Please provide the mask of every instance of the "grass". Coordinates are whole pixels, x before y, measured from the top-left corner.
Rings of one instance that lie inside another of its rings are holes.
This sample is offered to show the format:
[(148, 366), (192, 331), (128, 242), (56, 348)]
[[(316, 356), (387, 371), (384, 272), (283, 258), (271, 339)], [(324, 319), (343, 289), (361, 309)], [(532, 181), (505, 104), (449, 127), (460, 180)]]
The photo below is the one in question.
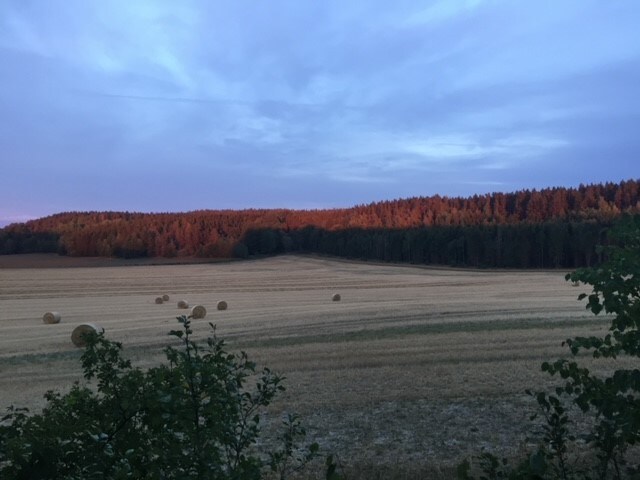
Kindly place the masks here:
[(16, 366), (22, 364), (28, 364), (28, 365), (58, 362), (79, 361), (82, 354), (82, 350), (78, 350), (74, 351), (61, 351), (37, 353), (27, 353), (14, 355), (6, 357), (0, 357), (0, 367)]
[[(77, 359), (82, 352), (69, 342), (73, 326), (89, 321), (104, 326), (108, 337), (124, 344), (125, 353), (139, 365), (151, 365), (162, 359), (162, 347), (171, 341), (166, 334), (175, 327), (175, 316), (186, 313), (171, 302), (156, 306), (154, 299), (164, 293), (207, 307), (207, 317), (193, 322), (197, 339), (209, 335), (209, 321), (217, 325), (217, 334), (228, 341), (231, 350), (246, 350), (253, 360), (285, 375), (287, 391), (268, 413), (266, 423), (278, 422), (282, 410), (302, 413), (310, 436), (328, 451), (339, 451), (349, 478), (445, 478), (459, 459), (489, 443), (501, 454), (515, 453), (526, 440), (531, 406), (524, 389), (550, 381), (539, 370), (541, 361), (567, 354), (560, 341), (573, 335), (586, 335), (602, 328), (608, 322), (588, 316), (576, 297), (581, 291), (564, 282), (564, 272), (466, 271), (333, 261), (325, 258), (287, 256), (254, 261), (219, 264), (54, 268), (0, 268), (0, 410), (11, 404), (39, 409), (43, 405), (42, 394), (49, 388), (65, 388), (80, 377)], [(64, 320), (60, 324), (42, 325), (43, 312), (60, 311)], [(229, 303), (229, 310), (217, 311), (215, 307), (221, 298)], [(341, 302), (331, 302), (332, 293), (341, 292)]]
[(494, 320), (482, 322), (461, 322), (451, 323), (447, 322), (369, 329), (365, 328), (360, 330), (338, 334), (330, 333), (318, 335), (299, 335), (275, 338), (257, 339), (250, 341), (239, 341), (233, 345), (238, 348), (298, 346), (321, 343), (332, 344), (348, 342), (363, 342), (373, 340), (382, 340), (417, 335), (442, 335), (458, 333), (489, 332), (502, 332), (512, 330), (525, 331), (535, 329), (553, 330), (558, 329), (565, 330), (568, 324), (575, 328), (590, 327), (601, 325), (603, 321), (599, 318), (586, 318), (576, 319), (572, 317), (552, 320), (538, 317), (536, 318), (521, 318), (509, 320)]

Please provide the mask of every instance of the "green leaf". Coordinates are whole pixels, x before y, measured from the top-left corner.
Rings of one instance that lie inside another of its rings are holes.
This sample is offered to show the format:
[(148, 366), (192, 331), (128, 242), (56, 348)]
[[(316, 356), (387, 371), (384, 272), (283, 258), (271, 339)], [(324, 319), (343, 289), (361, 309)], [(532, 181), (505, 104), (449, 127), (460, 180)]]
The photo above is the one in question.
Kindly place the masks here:
[(545, 453), (540, 449), (534, 453), (530, 456), (529, 460), (529, 464), (532, 472), (537, 475), (542, 476), (546, 473), (548, 467)]

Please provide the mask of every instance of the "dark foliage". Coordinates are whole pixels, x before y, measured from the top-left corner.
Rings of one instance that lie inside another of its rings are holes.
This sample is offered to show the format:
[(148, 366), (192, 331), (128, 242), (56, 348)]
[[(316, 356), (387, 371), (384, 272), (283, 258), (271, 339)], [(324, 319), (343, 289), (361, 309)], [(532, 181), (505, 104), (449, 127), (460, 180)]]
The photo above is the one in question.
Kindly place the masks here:
[(42, 413), (31, 415), (24, 409), (12, 408), (0, 423), (0, 478), (8, 480), (16, 479), (150, 479), (249, 480), (273, 476), (282, 479), (315, 457), (319, 448), (314, 444), (304, 448), (298, 444), (305, 433), (296, 416), (286, 416), (280, 447), (257, 449), (260, 432), (260, 412), (284, 389), (281, 377), (267, 369), (259, 371), (244, 353), (237, 355), (227, 352), (223, 341), (212, 335), (203, 346), (192, 341), (190, 319), (178, 317), (183, 329), (170, 332), (181, 342), (181, 348), (167, 347), (165, 351), (168, 363), (145, 371), (134, 367), (121, 354), (121, 345), (100, 335), (91, 335), (82, 357), (84, 376), (94, 382), (94, 386), (77, 384), (65, 395), (49, 391), (46, 395), (47, 404)]

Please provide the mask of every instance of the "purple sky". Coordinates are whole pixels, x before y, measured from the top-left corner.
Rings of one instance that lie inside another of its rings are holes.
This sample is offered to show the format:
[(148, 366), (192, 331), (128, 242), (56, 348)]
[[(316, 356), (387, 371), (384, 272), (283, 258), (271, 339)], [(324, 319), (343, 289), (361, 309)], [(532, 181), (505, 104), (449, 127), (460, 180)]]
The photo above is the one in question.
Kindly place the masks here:
[(640, 178), (640, 2), (634, 0), (495, 1), (491, 0), (389, 1), (283, 1), (1, 0), (0, 9), (0, 224), (71, 210), (182, 211), (200, 209), (267, 207), (312, 208), (337, 207), (412, 196), (459, 195)]

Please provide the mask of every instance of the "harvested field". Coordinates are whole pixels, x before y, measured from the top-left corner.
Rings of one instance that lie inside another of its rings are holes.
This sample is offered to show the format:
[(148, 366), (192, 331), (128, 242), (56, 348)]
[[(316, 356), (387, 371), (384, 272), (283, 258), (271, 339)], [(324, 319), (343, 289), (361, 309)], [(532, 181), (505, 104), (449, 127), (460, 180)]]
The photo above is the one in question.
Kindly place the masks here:
[[(542, 360), (567, 355), (560, 342), (569, 336), (590, 334), (606, 329), (607, 319), (592, 317), (575, 298), (585, 287), (573, 288), (563, 277), (565, 272), (480, 271), (369, 264), (299, 256), (285, 256), (260, 260), (212, 264), (98, 267), (0, 268), (0, 410), (11, 404), (41, 408), (43, 391), (81, 379), (78, 363), (80, 352), (70, 341), (71, 329), (86, 321), (104, 326), (108, 337), (123, 342), (127, 353), (141, 366), (159, 361), (162, 347), (171, 341), (166, 333), (176, 326), (175, 317), (184, 313), (173, 301), (149, 308), (149, 300), (161, 291), (205, 307), (209, 312), (206, 319), (193, 321), (196, 337), (205, 338), (211, 321), (233, 350), (245, 349), (255, 361), (285, 375), (287, 390), (267, 416), (276, 420), (282, 410), (299, 412), (305, 420), (310, 437), (329, 449), (334, 449), (345, 462), (438, 464), (444, 468), (487, 445), (504, 454), (514, 453), (527, 441), (528, 417), (534, 405), (522, 391), (550, 380), (538, 370)], [(42, 311), (59, 311), (65, 322), (42, 327)], [(222, 296), (234, 307), (229, 310), (216, 310), (216, 303)], [(330, 301), (334, 292), (341, 291), (341, 302)]]

